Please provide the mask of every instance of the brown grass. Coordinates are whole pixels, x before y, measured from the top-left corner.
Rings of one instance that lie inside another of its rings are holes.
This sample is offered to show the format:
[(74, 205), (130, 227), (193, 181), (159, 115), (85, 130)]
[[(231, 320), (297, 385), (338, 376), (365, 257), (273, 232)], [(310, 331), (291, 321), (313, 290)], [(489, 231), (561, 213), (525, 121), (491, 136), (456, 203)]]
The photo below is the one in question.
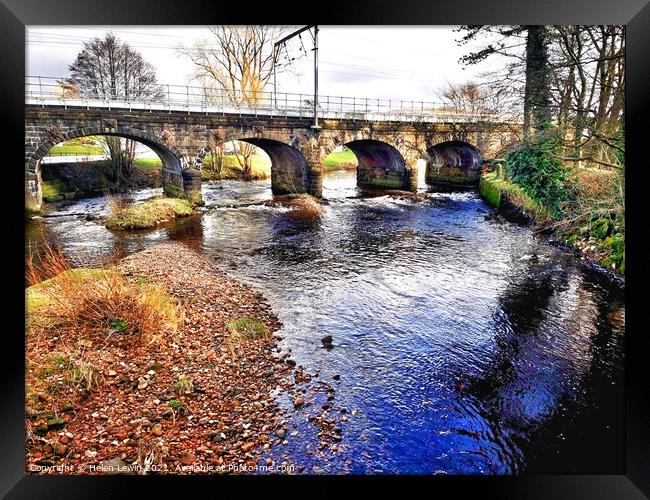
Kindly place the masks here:
[(301, 214), (311, 216), (321, 214), (323, 211), (323, 207), (321, 203), (311, 195), (304, 193), (299, 194), (291, 194), (286, 196), (286, 202), (288, 205), (296, 207)]
[(579, 196), (586, 198), (596, 198), (606, 196), (611, 196), (612, 191), (616, 189), (616, 185), (619, 178), (619, 173), (610, 170), (598, 168), (584, 168), (582, 169), (577, 169), (574, 173)]
[(34, 259), (28, 259), (27, 266), (28, 281), (36, 284), (27, 289), (28, 326), (32, 330), (57, 328), (59, 335), (73, 336), (77, 338), (92, 338), (113, 339), (136, 338), (151, 341), (166, 332), (175, 331), (183, 315), (180, 305), (166, 294), (162, 287), (146, 283), (128, 281), (114, 266), (103, 269), (72, 268), (60, 250), (44, 242), (43, 254), (38, 265), (34, 263)]
[(111, 215), (114, 215), (120, 212), (130, 206), (131, 204), (128, 200), (124, 195), (112, 193), (106, 190), (104, 194), (107, 204), (109, 210)]
[(70, 265), (59, 246), (43, 239), (36, 246), (41, 250), (35, 255), (31, 245), (26, 258), (26, 282), (28, 286), (34, 285), (58, 275), (70, 269)]

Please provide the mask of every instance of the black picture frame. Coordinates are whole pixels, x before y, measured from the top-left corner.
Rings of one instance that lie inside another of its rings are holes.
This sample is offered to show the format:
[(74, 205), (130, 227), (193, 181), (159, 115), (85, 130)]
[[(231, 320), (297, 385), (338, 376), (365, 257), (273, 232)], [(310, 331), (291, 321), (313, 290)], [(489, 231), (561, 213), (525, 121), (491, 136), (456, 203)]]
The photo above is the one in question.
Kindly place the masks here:
[(421, 491), (439, 495), (442, 490), (458, 495), (497, 498), (647, 498), (650, 494), (650, 446), (649, 377), (645, 365), (644, 337), (648, 333), (642, 322), (643, 279), (642, 242), (643, 229), (644, 145), (650, 75), (650, 6), (646, 0), (541, 0), (531, 4), (516, 0), (461, 0), (425, 3), (415, 0), (380, 3), (376, 1), (277, 4), (260, 5), (196, 0), (173, 1), (117, 0), (100, 2), (96, 0), (0, 0), (1, 101), (0, 118), (7, 128), (3, 135), (5, 147), (5, 196), (18, 198), (7, 202), (5, 228), (6, 282), (6, 319), (0, 328), (5, 342), (0, 367), (3, 371), (0, 430), (0, 495), (9, 498), (115, 498), (132, 492), (135, 486), (162, 487), (168, 495), (198, 495), (197, 485), (222, 496), (226, 488), (249, 493), (252, 486), (269, 494), (312, 496), (347, 488), (353, 482), (384, 492), (404, 493), (404, 477), (176, 477), (153, 478), (103, 477), (47, 477), (25, 474), (24, 423), (24, 299), (18, 287), (24, 288), (24, 247), (20, 247), (21, 185), (24, 181), (22, 141), (24, 126), (25, 25), (124, 25), (281, 24), (423, 24), (432, 25), (487, 24), (626, 24), (627, 47), (626, 164), (638, 167), (626, 170), (627, 237), (626, 318), (626, 465), (624, 474), (582, 476), (524, 475), (513, 477), (410, 477)]

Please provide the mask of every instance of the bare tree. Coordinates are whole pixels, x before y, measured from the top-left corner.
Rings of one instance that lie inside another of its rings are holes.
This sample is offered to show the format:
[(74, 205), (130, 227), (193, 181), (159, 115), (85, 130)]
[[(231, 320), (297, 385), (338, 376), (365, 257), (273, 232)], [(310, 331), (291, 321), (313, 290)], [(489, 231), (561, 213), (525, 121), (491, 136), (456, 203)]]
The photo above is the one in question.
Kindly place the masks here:
[(554, 49), (552, 53), (552, 74), (554, 102), (558, 110), (558, 126), (566, 142), (566, 158), (580, 166), (584, 161), (612, 167), (622, 164), (624, 153), (623, 131), (625, 76), (625, 35), (624, 26), (558, 26), (553, 29)]
[[(192, 48), (179, 47), (180, 52), (190, 58), (195, 68), (194, 79), (199, 82), (203, 90), (203, 97), (209, 102), (218, 102), (222, 99), (232, 106), (261, 104), (263, 92), (269, 83), (273, 74), (275, 61), (273, 43), (283, 35), (284, 29), (280, 27), (247, 25), (243, 26), (224, 26), (210, 26), (211, 39), (196, 42)], [(244, 179), (250, 179), (252, 168), (252, 158), (257, 148), (249, 144), (234, 140), (236, 157), (243, 171)]]
[(284, 33), (284, 28), (269, 26), (233, 26), (225, 25), (223, 26), (210, 26), (211, 39), (196, 42), (192, 48), (181, 47), (178, 51), (190, 58), (195, 68), (195, 78), (207, 87), (224, 93), (230, 104), (234, 105), (259, 103), (261, 97), (260, 92), (264, 91), (273, 74), (274, 57), (273, 44)]
[(447, 82), (443, 88), (437, 92), (437, 97), (443, 101), (447, 107), (459, 113), (463, 113), (475, 115), (483, 115), (500, 113), (503, 109), (501, 105), (501, 99), (499, 95), (495, 94), (487, 84), (473, 81), (458, 84)]
[(235, 156), (243, 174), (244, 180), (251, 180), (252, 174), (252, 160), (257, 148), (252, 144), (242, 141), (234, 141), (234, 148)]
[(223, 138), (218, 131), (212, 130), (210, 149), (211, 153), (209, 158), (209, 162), (204, 162), (203, 165), (209, 169), (213, 170), (216, 177), (220, 178), (226, 154), (225, 144)]
[[(67, 92), (73, 92), (86, 97), (116, 100), (153, 99), (161, 99), (163, 95), (162, 89), (156, 82), (155, 68), (143, 58), (141, 54), (126, 43), (119, 41), (114, 34), (109, 33), (102, 39), (96, 38), (84, 43), (83, 48), (69, 68), (72, 76), (59, 83)], [(135, 153), (135, 145), (134, 141), (117, 137), (103, 137), (104, 148), (110, 156), (113, 169), (113, 177), (116, 182), (130, 175)]]

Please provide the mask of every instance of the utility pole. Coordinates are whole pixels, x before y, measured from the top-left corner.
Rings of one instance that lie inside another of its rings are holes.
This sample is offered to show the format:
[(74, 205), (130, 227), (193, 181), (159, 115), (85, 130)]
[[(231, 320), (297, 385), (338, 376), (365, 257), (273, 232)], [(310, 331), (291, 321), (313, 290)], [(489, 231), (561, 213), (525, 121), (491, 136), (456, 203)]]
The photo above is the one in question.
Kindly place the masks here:
[(314, 121), (313, 128), (319, 128), (318, 119), (318, 26), (314, 24), (314, 33), (313, 37), (314, 43)]
[(276, 43), (273, 48), (273, 97), (274, 107), (277, 108), (277, 88), (276, 73), (277, 55), (278, 51)]
[(314, 44), (314, 111), (314, 122), (311, 128), (320, 128), (318, 122), (318, 25), (308, 25), (288, 35), (274, 44), (273, 70), (274, 72), (274, 96), (277, 96), (276, 77), (276, 70), (277, 56), (280, 46), (290, 39), (311, 28), (314, 28), (314, 32), (312, 36)]

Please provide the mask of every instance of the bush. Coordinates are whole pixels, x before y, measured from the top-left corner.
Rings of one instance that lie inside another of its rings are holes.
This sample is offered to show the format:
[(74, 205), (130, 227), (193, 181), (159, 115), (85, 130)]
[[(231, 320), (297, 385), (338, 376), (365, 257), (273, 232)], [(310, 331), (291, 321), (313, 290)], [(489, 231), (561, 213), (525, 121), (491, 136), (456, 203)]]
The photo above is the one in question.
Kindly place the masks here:
[(608, 252), (608, 256), (602, 260), (601, 264), (606, 267), (611, 267), (623, 274), (625, 274), (625, 247), (624, 236), (619, 233), (605, 238), (599, 247), (599, 250)]
[(565, 205), (570, 199), (573, 191), (569, 179), (569, 173), (558, 157), (560, 142), (558, 138), (545, 138), (532, 142), (527, 142), (506, 155), (505, 164), (507, 175), (512, 181), (521, 186), (526, 193), (534, 200), (545, 207), (552, 218), (559, 219), (562, 215)]

